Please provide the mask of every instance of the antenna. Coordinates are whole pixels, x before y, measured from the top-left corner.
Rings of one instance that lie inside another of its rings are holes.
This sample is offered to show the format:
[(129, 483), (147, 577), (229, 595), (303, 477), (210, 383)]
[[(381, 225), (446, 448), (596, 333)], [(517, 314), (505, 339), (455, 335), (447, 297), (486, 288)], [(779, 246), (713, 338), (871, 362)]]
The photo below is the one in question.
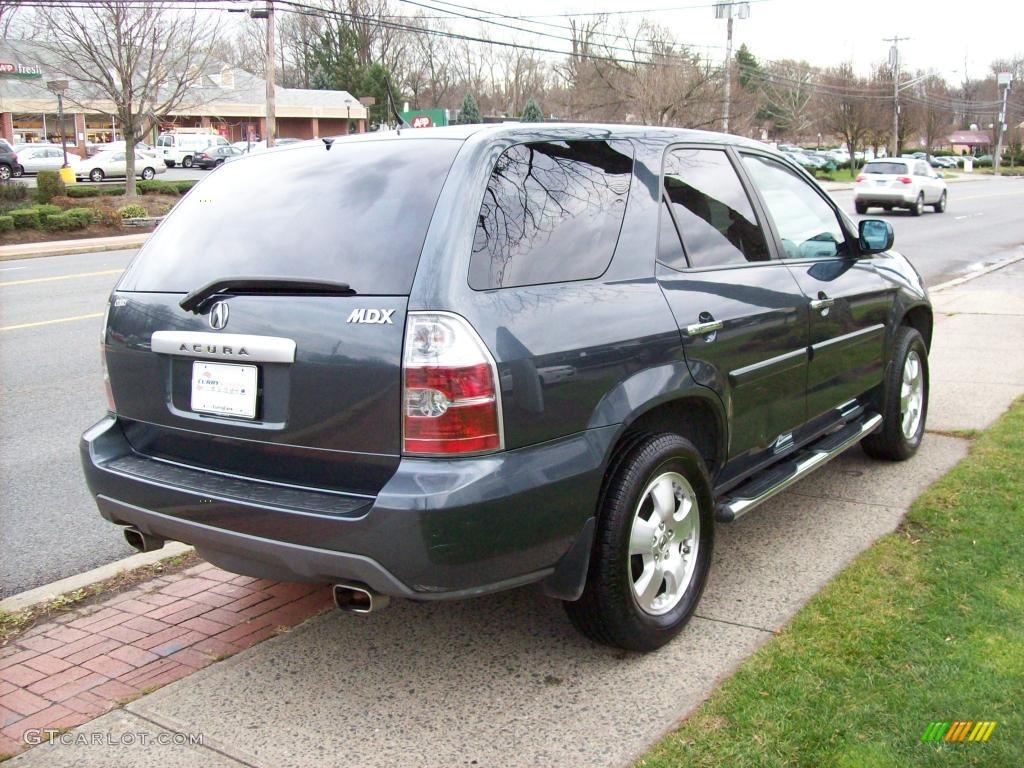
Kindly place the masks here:
[(390, 83), (390, 78), (388, 75), (385, 79), (385, 83), (387, 90), (389, 105), (392, 113), (397, 120), (400, 128), (401, 127), (413, 128), (401, 115), (398, 111), (395, 103)]

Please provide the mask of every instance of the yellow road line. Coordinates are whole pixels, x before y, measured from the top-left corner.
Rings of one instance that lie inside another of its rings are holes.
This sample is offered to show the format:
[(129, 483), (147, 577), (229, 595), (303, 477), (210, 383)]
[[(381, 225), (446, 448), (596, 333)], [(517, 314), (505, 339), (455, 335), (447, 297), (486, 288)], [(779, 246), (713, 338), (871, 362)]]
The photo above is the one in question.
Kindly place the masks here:
[(5, 287), (45, 282), (108, 275), (120, 274), (125, 270), (121, 269), (113, 269), (100, 271), (81, 273), (77, 273), (65, 275), (0, 282), (0, 287)]
[(101, 312), (63, 318), (33, 322), (7, 326), (0, 327), (0, 332), (43, 326), (60, 323), (100, 318), (105, 314)]

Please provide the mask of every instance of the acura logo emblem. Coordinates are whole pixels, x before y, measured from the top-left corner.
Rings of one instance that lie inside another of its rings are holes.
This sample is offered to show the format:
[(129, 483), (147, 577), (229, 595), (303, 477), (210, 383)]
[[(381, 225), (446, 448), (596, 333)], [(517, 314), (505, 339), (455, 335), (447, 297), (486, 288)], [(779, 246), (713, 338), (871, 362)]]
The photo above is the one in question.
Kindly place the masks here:
[(209, 324), (213, 329), (218, 330), (223, 329), (227, 324), (229, 316), (229, 307), (227, 302), (219, 301), (213, 305), (209, 317)]

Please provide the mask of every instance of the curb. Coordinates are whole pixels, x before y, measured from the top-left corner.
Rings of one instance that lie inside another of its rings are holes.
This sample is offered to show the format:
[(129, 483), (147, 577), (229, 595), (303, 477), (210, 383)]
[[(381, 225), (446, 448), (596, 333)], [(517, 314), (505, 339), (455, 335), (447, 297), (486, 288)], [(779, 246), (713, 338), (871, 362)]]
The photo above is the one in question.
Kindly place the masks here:
[(162, 548), (148, 553), (139, 553), (117, 561), (0, 600), (0, 611), (15, 612), (49, 601), (61, 595), (83, 589), (125, 573), (193, 551), (191, 546), (177, 542), (169, 542)]
[(930, 293), (936, 293), (956, 287), (1020, 261), (1024, 259), (1024, 253), (1018, 255), (1009, 257), (993, 264), (964, 276), (945, 282), (928, 289)]
[[(107, 238), (100, 238), (108, 242), (100, 243), (92, 242), (97, 238), (84, 238), (78, 241), (55, 241), (51, 243), (42, 243), (19, 245), (0, 246), (0, 261), (98, 252), (136, 248), (141, 247), (150, 233), (123, 236), (122, 240), (114, 242)], [(39, 246), (38, 250), (16, 250), (26, 245)]]

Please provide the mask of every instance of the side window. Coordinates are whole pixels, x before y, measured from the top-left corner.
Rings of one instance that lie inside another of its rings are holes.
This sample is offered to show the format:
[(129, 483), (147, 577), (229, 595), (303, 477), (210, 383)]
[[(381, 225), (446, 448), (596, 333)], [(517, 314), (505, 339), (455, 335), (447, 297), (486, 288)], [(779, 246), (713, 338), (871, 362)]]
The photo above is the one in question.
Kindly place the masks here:
[(922, 162), (918, 162), (915, 166), (915, 175), (922, 176), (929, 176), (929, 169), (926, 163)]
[(847, 247), (845, 235), (834, 210), (808, 183), (783, 165), (771, 159), (760, 156), (743, 154), (743, 162), (751, 178), (761, 194), (773, 220), (787, 258), (809, 259), (828, 258), (845, 255)]
[(469, 285), (477, 290), (587, 279), (601, 276), (610, 262), (616, 245), (632, 177), (632, 148), (628, 142), (583, 140), (527, 143), (511, 147), (500, 156), (491, 174), (478, 217), (469, 272)]
[(112, 161), (117, 162), (122, 162), (126, 160), (126, 152), (118, 152), (113, 155)]
[(660, 263), (677, 270), (683, 270), (689, 266), (679, 235), (674, 223), (667, 196), (663, 196), (659, 220), (658, 247), (658, 254), (657, 259)]
[[(664, 193), (691, 267), (701, 267), (763, 261), (770, 259), (764, 237), (743, 187), (725, 151), (717, 149), (674, 149), (667, 153), (664, 174)], [(673, 268), (683, 268), (687, 264), (678, 258), (662, 262)]]

